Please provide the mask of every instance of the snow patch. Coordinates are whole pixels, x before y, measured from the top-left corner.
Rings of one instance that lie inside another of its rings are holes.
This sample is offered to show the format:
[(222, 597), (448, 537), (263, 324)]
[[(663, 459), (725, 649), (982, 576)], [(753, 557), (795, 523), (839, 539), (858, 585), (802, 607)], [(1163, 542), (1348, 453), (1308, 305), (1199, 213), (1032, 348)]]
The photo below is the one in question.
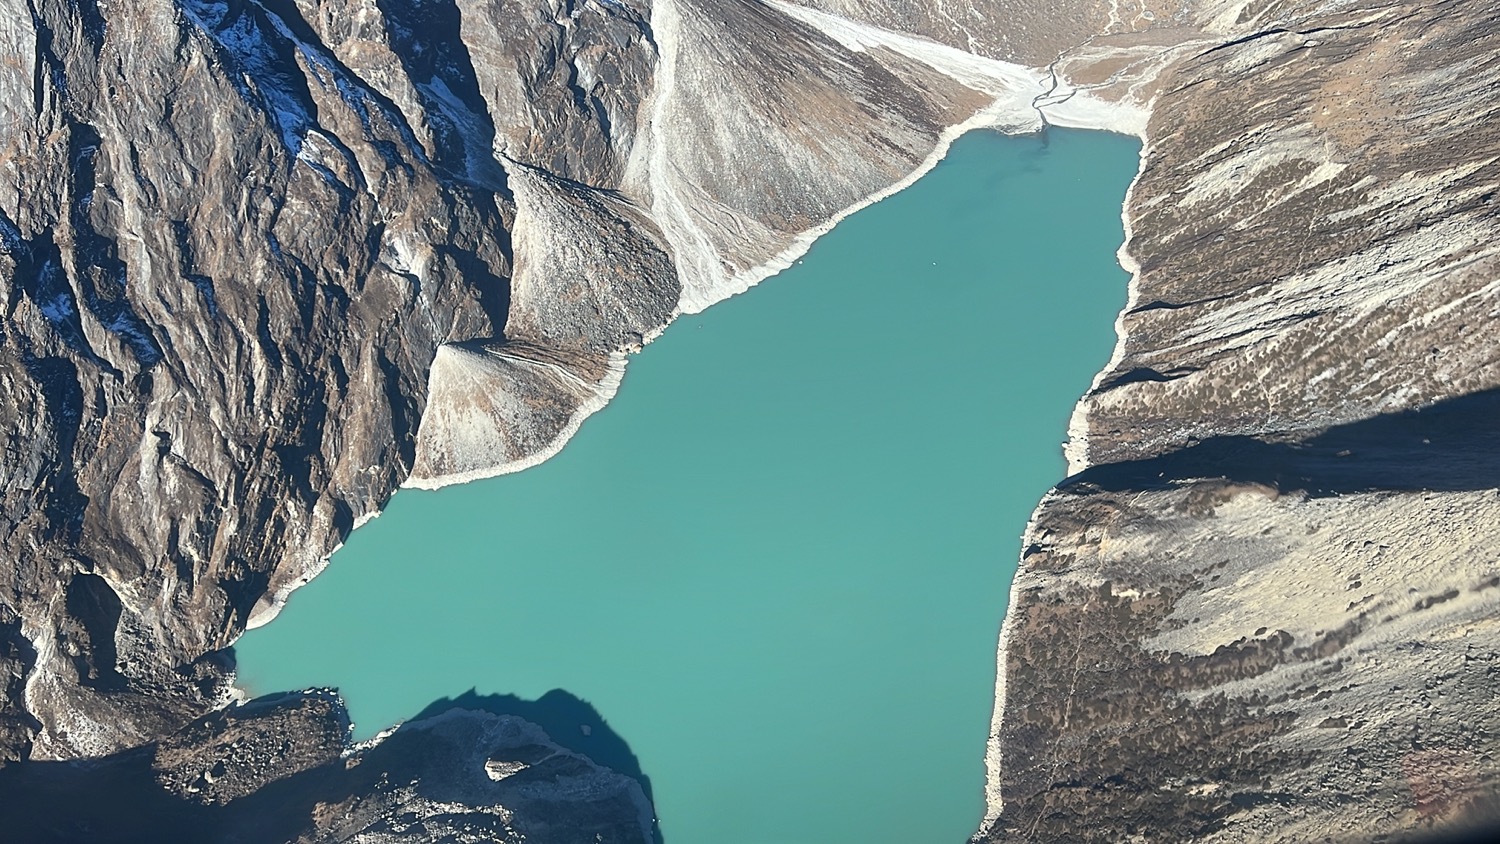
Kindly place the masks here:
[[(215, 0), (182, 0), (181, 8), (185, 16), (219, 45), (240, 75), (238, 80), (231, 80), (246, 102), (262, 106), (278, 126), (284, 145), (295, 155), (300, 153), (304, 136), (315, 123), (307, 108), (295, 94), (295, 83), (285, 62), (248, 8), (231, 15), (228, 3)], [(268, 20), (280, 23), (274, 16), (266, 13)], [(278, 29), (286, 31), (283, 22)]]
[(0, 253), (7, 254), (17, 253), (25, 250), (26, 243), (18, 228), (4, 214), (0, 212)]
[(458, 136), (463, 148), (466, 179), (475, 185), (492, 186), (503, 183), (503, 177), (494, 156), (492, 137), (494, 133), (486, 116), (481, 116), (459, 97), (441, 77), (435, 76), (426, 82), (415, 85), (429, 112), (447, 124), (449, 129)]

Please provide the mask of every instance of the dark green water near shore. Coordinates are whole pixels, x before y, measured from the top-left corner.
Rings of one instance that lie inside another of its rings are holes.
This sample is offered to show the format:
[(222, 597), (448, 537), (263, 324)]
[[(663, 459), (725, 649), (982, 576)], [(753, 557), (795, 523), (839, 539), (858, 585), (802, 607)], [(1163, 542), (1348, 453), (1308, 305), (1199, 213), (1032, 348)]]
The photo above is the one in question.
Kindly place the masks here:
[(282, 616), (238, 645), (242, 685), (255, 693), (332, 684), (345, 694), (361, 738), (470, 688), (527, 707), (566, 743), (616, 742), (598, 753), (617, 764), (628, 755), (650, 779), (664, 838), (674, 844), (959, 844), (975, 830), (983, 812), (984, 752), (993, 700), (996, 640), (1025, 522), (1040, 496), (1065, 473), (1060, 447), (1073, 404), (1108, 358), (1128, 279), (1113, 257), (1122, 237), (1120, 206), (1140, 149), (1135, 139), (1054, 129), (1040, 138), (974, 133), (959, 140), (945, 161), (911, 188), (842, 222), (793, 268), (703, 314), (683, 318), (631, 362), (621, 392), (555, 459), (527, 472), (435, 492), (402, 491), (381, 518), (358, 530), (323, 575), (293, 596)]

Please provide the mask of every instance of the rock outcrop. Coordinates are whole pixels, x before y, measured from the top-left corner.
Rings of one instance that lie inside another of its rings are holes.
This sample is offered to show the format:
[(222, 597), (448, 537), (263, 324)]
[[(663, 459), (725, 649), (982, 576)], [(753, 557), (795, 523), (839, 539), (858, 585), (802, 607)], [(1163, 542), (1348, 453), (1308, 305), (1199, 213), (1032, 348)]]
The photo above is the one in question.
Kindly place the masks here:
[(653, 839), (652, 812), (638, 782), (553, 744), (538, 726), (518, 718), (456, 708), (421, 717), (359, 748), (346, 749), (348, 717), (335, 694), (313, 691), (259, 700), (197, 718), (172, 738), (94, 760), (87, 766), (43, 762), (0, 769), (0, 794), (27, 811), (7, 811), (7, 836), (20, 842), (91, 841), (115, 844), (169, 840), (271, 842), (343, 842), (380, 843), (557, 841), (566, 844), (649, 844)]
[[(1430, 825), (1475, 809), (1496, 788), (1491, 698), (1497, 635), (1489, 391), (1500, 386), (1488, 334), (1497, 288), (1497, 12), (1482, 2), (1017, 0), (140, 0), (0, 0), (0, 373), (0, 759), (17, 795), (46, 761), (94, 757), (183, 799), (257, 806), (345, 754), (337, 706), (307, 695), (264, 716), (230, 708), (233, 641), (274, 612), (400, 484), (431, 486), (517, 470), (547, 458), (617, 389), (626, 358), (680, 313), (700, 310), (778, 270), (842, 216), (915, 178), (966, 127), (1094, 126), (1141, 134), (1147, 146), (1125, 210), (1134, 283), (1115, 358), (1075, 414), (1068, 456), (1077, 475), (1040, 505), (1003, 636), (986, 839), (1300, 840), (1335, 823), (1352, 837)], [(366, 816), (330, 799), (314, 826), (339, 840), (397, 838), (394, 797)], [(442, 749), (448, 729), (503, 729), (464, 719), (387, 738)], [(635, 825), (635, 805), (614, 801), (611, 830)], [(272, 747), (299, 717), (305, 745)], [(359, 777), (328, 788), (378, 788)]]

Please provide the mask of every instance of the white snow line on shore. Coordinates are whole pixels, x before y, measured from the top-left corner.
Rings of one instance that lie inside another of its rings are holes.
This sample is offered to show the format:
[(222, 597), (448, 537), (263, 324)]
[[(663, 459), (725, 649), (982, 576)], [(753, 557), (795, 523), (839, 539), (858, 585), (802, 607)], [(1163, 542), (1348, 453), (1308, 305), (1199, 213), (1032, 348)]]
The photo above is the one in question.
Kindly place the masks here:
[[(310, 582), (325, 570), (332, 556), (344, 547), (346, 541), (339, 541), (328, 553), (307, 565), (301, 574), (279, 587), (263, 605), (258, 601), (246, 619), (245, 632), (264, 626), (273, 620), (282, 610), (293, 593)], [(379, 516), (382, 511), (376, 510), (356, 519), (351, 526), (350, 533)]]
[[(1047, 94), (1047, 104), (1036, 105), (1050, 79), (1047, 71), (979, 56), (923, 38), (894, 32), (779, 0), (767, 0), (774, 7), (856, 52), (871, 46), (885, 47), (921, 62), (967, 86), (997, 95), (990, 105), (940, 132), (932, 150), (906, 177), (843, 208), (826, 221), (797, 235), (789, 246), (757, 266), (725, 278), (710, 238), (694, 223), (667, 173), (672, 169), (659, 139), (646, 135), (644, 159), (653, 203), (653, 216), (673, 250), (684, 291), (669, 323), (745, 291), (792, 266), (814, 243), (848, 217), (911, 186), (940, 163), (960, 136), (985, 127), (1013, 133), (1038, 131), (1048, 124), (1144, 136), (1146, 109), (1130, 102), (1109, 102), (1065, 83)], [(548, 460), (565, 446), (586, 418), (604, 407), (618, 390), (626, 359), (622, 352), (611, 359), (611, 371), (570, 418), (566, 426), (545, 449), (518, 460), (432, 478), (406, 479), (401, 488), (435, 489), (521, 471)], [(661, 70), (649, 105), (655, 117), (664, 119), (675, 83), (675, 12), (664, 2), (653, 7), (653, 26), (661, 43)], [(646, 338), (647, 344), (665, 331), (665, 325)], [(697, 288), (688, 283), (693, 277), (701, 282)], [(1129, 259), (1122, 246), (1121, 265)]]
[[(990, 827), (998, 818), (1003, 808), (1001, 760), (1001, 733), (1004, 721), (1004, 704), (1007, 686), (1005, 673), (1008, 649), (1016, 618), (1011, 609), (1015, 606), (1019, 593), (1022, 571), (1018, 565), (1016, 575), (1012, 577), (1004, 616), (996, 650), (996, 682), (990, 729), (985, 748), (985, 767), (986, 771), (985, 792), (986, 812), (980, 827), (980, 832)], [(1022, 534), (1022, 554), (1031, 543), (1038, 515), (1056, 493), (1048, 491), (1034, 509)]]
[(946, 156), (953, 143), (961, 136), (976, 129), (1003, 127), (997, 120), (1011, 105), (1005, 102), (982, 110), (966, 121), (944, 130), (939, 136), (935, 148), (917, 167), (901, 180), (854, 203), (837, 212), (826, 221), (796, 236), (788, 247), (759, 265), (729, 278), (712, 288), (709, 296), (680, 306), (680, 314), (687, 315), (698, 313), (717, 303), (749, 290), (763, 281), (788, 269), (811, 248), (813, 244), (850, 216), (906, 189), (935, 168)]
[[(1040, 108), (1036, 104), (1051, 79), (1046, 71), (976, 55), (926, 39), (894, 32), (779, 0), (768, 0), (769, 5), (829, 36), (850, 51), (861, 52), (872, 46), (885, 47), (922, 63), (968, 87), (995, 95), (991, 104), (964, 121), (942, 130), (931, 153), (904, 178), (842, 209), (822, 223), (797, 235), (786, 249), (757, 266), (727, 278), (705, 290), (685, 291), (678, 312), (693, 315), (720, 301), (746, 291), (786, 269), (806, 253), (812, 244), (848, 217), (908, 188), (940, 163), (958, 138), (974, 130), (988, 128), (1012, 134), (1035, 132), (1049, 124), (1062, 127), (1100, 130), (1144, 137), (1146, 108), (1132, 102), (1111, 102), (1063, 82)], [(694, 256), (697, 261), (717, 264), (716, 254)], [(707, 239), (699, 236), (698, 242), (707, 245)]]
[(540, 464), (556, 455), (579, 430), (584, 420), (605, 407), (615, 396), (623, 379), (628, 358), (623, 352), (616, 352), (611, 355), (604, 378), (596, 385), (590, 384), (572, 373), (555, 365), (507, 355), (495, 355), (513, 362), (521, 362), (555, 370), (573, 382), (587, 386), (591, 392), (574, 411), (559, 433), (544, 449), (524, 457), (489, 466), (427, 478), (414, 479), (409, 477), (400, 487), (404, 489), (434, 490), (522, 471)]
[[(490, 352), (498, 357), (514, 362), (522, 362), (555, 371), (560, 377), (586, 387), (591, 393), (570, 416), (558, 436), (545, 449), (521, 459), (472, 470), (431, 478), (415, 479), (409, 478), (397, 489), (416, 489), (431, 490), (521, 471), (539, 464), (556, 455), (577, 432), (586, 418), (606, 406), (615, 395), (623, 378), (627, 357), (622, 353), (612, 354), (605, 376), (598, 385), (590, 384), (576, 375), (554, 364)], [(264, 602), (257, 605), (246, 620), (245, 632), (267, 625), (283, 610), (291, 595), (325, 570), (333, 555), (344, 547), (345, 542), (339, 542), (325, 555), (307, 565), (302, 574), (282, 586)], [(349, 533), (381, 516), (382, 510), (375, 510), (357, 517)]]
[(1124, 318), (1138, 305), (1139, 295), (1140, 265), (1129, 252), (1133, 235), (1129, 210), (1134, 192), (1144, 171), (1150, 147), (1143, 137), (1136, 176), (1132, 178), (1121, 206), (1121, 215), (1124, 238), (1116, 253), (1118, 264), (1130, 274), (1126, 302), (1116, 316), (1114, 323), (1116, 341), (1110, 358), (1094, 377), (1089, 388), (1079, 399), (1070, 415), (1064, 452), (1067, 463), (1067, 476), (1075, 475), (1089, 467), (1088, 411), (1090, 398), (1101, 385), (1105, 377), (1124, 359), (1127, 335)]

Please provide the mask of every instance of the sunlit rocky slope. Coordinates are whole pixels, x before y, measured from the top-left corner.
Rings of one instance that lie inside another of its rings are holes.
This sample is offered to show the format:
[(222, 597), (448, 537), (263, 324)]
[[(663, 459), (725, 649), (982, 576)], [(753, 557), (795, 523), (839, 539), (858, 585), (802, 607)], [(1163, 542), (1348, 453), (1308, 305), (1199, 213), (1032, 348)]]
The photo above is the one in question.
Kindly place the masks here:
[[(1493, 423), (1500, 155), (1497, 11), (1489, 2), (1033, 2), (1029, 0), (716, 0), (511, 2), (456, 0), (0, 0), (0, 411), (6, 437), (0, 484), (0, 759), (62, 760), (131, 752), (202, 765), (216, 788), (181, 793), (192, 807), (239, 788), (275, 812), (278, 781), (346, 763), (279, 714), (227, 744), (231, 642), (264, 621), (399, 484), (436, 485), (520, 469), (546, 458), (616, 389), (627, 356), (682, 312), (699, 310), (773, 272), (840, 216), (914, 177), (963, 126), (1033, 131), (1056, 122), (1134, 132), (1147, 141), (1121, 256), (1136, 274), (1116, 356), (1075, 414), (1069, 451), (1075, 478), (1044, 500), (1033, 521), (1002, 644), (986, 839), (1300, 840), (1330, 834), (1359, 838), (1475, 817), (1495, 791), (1497, 547)], [(379, 824), (436, 799), (416, 790), (399, 807), (361, 792), (355, 777), (316, 812), (288, 802), (302, 835), (375, 841), (422, 837)], [(592, 821), (569, 831), (518, 805), (504, 835), (643, 837), (638, 801), (614, 786), (558, 793)], [(340, 709), (312, 696), (272, 704), (336, 726)], [(22, 764), (0, 777), (0, 802), (27, 793)]]

